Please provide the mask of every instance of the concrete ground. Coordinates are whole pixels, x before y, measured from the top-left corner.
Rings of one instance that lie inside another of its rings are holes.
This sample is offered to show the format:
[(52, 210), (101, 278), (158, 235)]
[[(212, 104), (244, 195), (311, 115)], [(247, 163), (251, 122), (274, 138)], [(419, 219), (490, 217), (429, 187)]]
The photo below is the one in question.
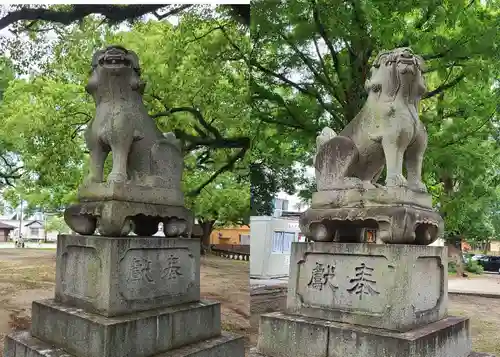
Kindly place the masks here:
[(449, 293), (470, 294), (480, 294), (486, 296), (496, 297), (500, 298), (500, 274), (495, 273), (493, 274), (485, 274), (479, 277), (475, 277), (470, 279), (449, 279), (448, 285)]

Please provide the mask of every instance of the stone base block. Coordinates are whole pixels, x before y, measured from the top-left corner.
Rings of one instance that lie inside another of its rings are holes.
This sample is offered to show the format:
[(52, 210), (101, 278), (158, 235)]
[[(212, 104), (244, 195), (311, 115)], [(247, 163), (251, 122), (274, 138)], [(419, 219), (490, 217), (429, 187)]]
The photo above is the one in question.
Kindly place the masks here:
[(447, 252), (446, 248), (427, 246), (389, 245), (313, 242), (315, 243), (293, 243), (290, 262), (290, 275), (287, 299), (287, 311), (294, 314), (359, 325), (404, 332), (446, 317), (448, 295)]
[[(216, 337), (197, 343), (164, 353), (154, 356), (157, 357), (245, 357), (244, 342), (242, 337), (237, 337), (227, 333), (223, 332), (221, 336)], [(42, 341), (30, 335), (27, 331), (13, 333), (5, 337), (5, 344), (4, 357), (77, 357), (74, 355), (69, 354), (61, 348)], [(137, 357), (133, 354), (128, 353), (121, 356), (123, 357)]]
[(404, 244), (429, 245), (435, 241), (442, 235), (444, 228), (444, 223), (440, 215), (429, 208), (423, 208), (411, 205), (392, 205), (342, 207), (318, 208), (310, 208), (302, 214), (299, 221), (300, 229), (312, 241), (330, 242), (334, 241), (343, 242), (366, 242), (365, 232), (366, 229), (375, 230), (377, 242), (389, 244)]
[(221, 336), (190, 345), (155, 356), (156, 357), (245, 357), (245, 352), (244, 339), (243, 337), (223, 332)]
[(114, 238), (99, 236), (59, 235), (57, 245), (56, 282), (55, 299), (65, 304), (77, 307), (109, 317), (200, 300), (200, 249), (198, 240), (177, 238), (151, 237), (147, 238), (131, 237)]
[(113, 200), (103, 200), (101, 201), (87, 201), (68, 206), (64, 213), (64, 219), (68, 226), (74, 231), (83, 235), (93, 235), (96, 230), (103, 236), (117, 237), (126, 236), (132, 231), (139, 236), (152, 236), (158, 232), (159, 227), (159, 223), (163, 223), (163, 233), (168, 237), (174, 237), (179, 236), (190, 237), (194, 223), (194, 219), (191, 211), (182, 206)]
[(261, 316), (257, 350), (264, 356), (274, 357), (380, 357), (467, 357), (471, 352), (471, 340), (469, 318), (448, 317), (444, 319), (405, 333), (391, 332), (386, 330), (364, 327), (305, 317), (296, 316), (279, 313), (271, 313)]
[(385, 205), (406, 204), (418, 206), (424, 208), (432, 208), (432, 196), (428, 193), (420, 191), (415, 191), (405, 187), (393, 187), (389, 188), (383, 187), (357, 188), (348, 188), (315, 192), (312, 195), (312, 200), (311, 207), (315, 208), (350, 207), (366, 207), (380, 205)]
[(103, 182), (101, 183), (94, 183), (81, 186), (78, 191), (78, 199), (81, 201), (106, 201), (111, 200), (158, 204), (161, 205), (167, 204), (175, 206), (184, 206), (184, 196), (181, 189), (176, 187), (165, 187), (162, 185), (154, 185), (153, 181), (150, 186), (133, 184), (129, 182), (125, 183), (114, 183)]
[[(470, 353), (468, 357), (496, 357), (495, 355), (488, 353), (474, 352), (474, 351)], [(258, 352), (256, 348), (251, 348), (249, 352), (248, 357), (268, 357), (270, 356), (266, 356)], [(365, 356), (368, 357), (381, 357), (379, 356)], [(452, 356), (450, 357), (454, 357), (456, 356)], [(59, 356), (54, 356), (57, 357)]]
[(219, 303), (203, 301), (116, 317), (108, 318), (100, 315), (88, 313), (81, 309), (67, 307), (51, 300), (33, 302), (31, 335), (41, 340), (59, 346), (71, 354), (82, 357), (122, 357), (126, 356), (141, 357), (146, 357), (218, 336), (221, 332), (220, 307)]

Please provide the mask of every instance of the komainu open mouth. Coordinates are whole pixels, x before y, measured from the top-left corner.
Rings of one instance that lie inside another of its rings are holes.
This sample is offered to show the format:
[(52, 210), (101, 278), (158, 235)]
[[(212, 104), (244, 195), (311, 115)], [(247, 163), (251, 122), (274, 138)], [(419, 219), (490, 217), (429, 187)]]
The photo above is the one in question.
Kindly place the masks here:
[(400, 63), (408, 65), (415, 65), (416, 63), (414, 57), (406, 58), (408, 57), (400, 57), (397, 62)]
[(100, 66), (109, 67), (107, 68), (112, 68), (131, 67), (132, 64), (130, 60), (123, 54), (105, 54), (104, 56), (100, 58), (99, 63)]

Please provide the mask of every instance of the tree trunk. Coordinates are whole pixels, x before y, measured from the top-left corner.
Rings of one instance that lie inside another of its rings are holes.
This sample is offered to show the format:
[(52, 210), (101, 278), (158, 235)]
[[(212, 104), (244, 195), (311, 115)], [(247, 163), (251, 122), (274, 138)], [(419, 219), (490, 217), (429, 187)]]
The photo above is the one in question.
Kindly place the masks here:
[(483, 250), (483, 254), (487, 255), (489, 251), (489, 245), (490, 241), (489, 240), (485, 240), (484, 243)]
[(200, 219), (200, 226), (202, 230), (202, 236), (200, 241), (201, 243), (201, 253), (203, 256), (206, 252), (210, 251), (210, 236), (213, 230), (214, 224), (215, 224), (215, 220), (202, 221)]
[(463, 259), (461, 247), (461, 236), (453, 236), (449, 241), (444, 244), (448, 249), (448, 257), (450, 262), (455, 262), (456, 271), (457, 277), (466, 277), (468, 276), (465, 270), (465, 264), (463, 263)]

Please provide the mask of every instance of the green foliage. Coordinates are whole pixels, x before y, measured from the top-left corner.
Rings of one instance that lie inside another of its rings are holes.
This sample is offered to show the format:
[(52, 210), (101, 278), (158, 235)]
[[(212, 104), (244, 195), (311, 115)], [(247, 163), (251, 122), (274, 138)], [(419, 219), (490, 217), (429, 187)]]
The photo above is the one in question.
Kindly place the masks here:
[(65, 233), (66, 233), (70, 231), (70, 229), (66, 224), (62, 216), (58, 216), (54, 215), (55, 216), (50, 216), (47, 220), (45, 226), (45, 231), (48, 232), (52, 232), (54, 231), (60, 233), (58, 234)]
[[(217, 178), (216, 183), (210, 185), (201, 191), (201, 193), (195, 197), (188, 197), (187, 205), (190, 206), (198, 220), (203, 221), (215, 221), (216, 225), (220, 226), (224, 226), (248, 224), (249, 220), (249, 203), (250, 199), (249, 184), (245, 181), (239, 181), (233, 173), (225, 173)], [(199, 171), (184, 178), (185, 191), (189, 191), (191, 187), (206, 179), (208, 175), (204, 172)]]
[(8, 86), (10, 81), (14, 80), (14, 71), (12, 62), (7, 58), (5, 57), (0, 57), (0, 102), (2, 101), (3, 95)]
[(484, 271), (484, 269), (477, 261), (473, 260), (469, 260), (466, 265), (466, 271), (471, 273), (478, 274), (482, 274)]
[[(249, 186), (246, 152), (250, 136), (255, 138), (257, 129), (253, 125), (248, 104), (247, 69), (233, 45), (246, 52), (250, 41), (236, 24), (215, 14), (188, 12), (180, 20), (177, 26), (165, 21), (135, 22), (129, 30), (103, 25), (96, 18), (88, 17), (77, 25), (67, 27), (57, 26), (58, 39), (50, 42), (43, 33), (37, 34), (33, 39), (51, 47), (51, 58), (30, 58), (29, 53), (17, 53), (18, 59), (40, 69), (29, 77), (14, 80), (5, 92), (4, 100), (0, 106), (0, 123), (3, 129), (0, 138), (8, 138), (24, 165), (25, 174), (12, 191), (19, 193), (33, 206), (49, 210), (61, 208), (75, 199), (76, 190), (87, 171), (88, 160), (82, 133), (94, 114), (94, 103), (84, 89), (90, 69), (90, 59), (96, 50), (111, 44), (119, 44), (139, 54), (143, 79), (147, 82), (144, 100), (149, 113), (155, 117), (160, 128), (164, 132), (173, 131), (185, 142), (186, 154), (185, 186), (188, 190), (187, 203), (196, 211), (197, 217), (214, 217), (222, 224), (235, 222), (248, 216), (249, 199), (243, 188)], [(228, 174), (215, 178), (219, 172)], [(7, 198), (16, 196), (6, 192)]]
[(456, 263), (454, 262), (448, 262), (448, 273), (454, 273), (458, 272), (456, 270)]
[[(81, 133), (93, 112), (93, 104), (83, 90), (89, 68), (89, 60), (94, 50), (110, 43), (119, 43), (138, 52), (148, 86), (144, 98), (151, 114), (158, 114), (158, 123), (164, 131), (174, 131), (185, 139), (188, 150), (185, 187), (199, 196), (199, 200), (188, 198), (189, 205), (207, 219), (230, 219), (229, 215), (203, 211), (221, 186), (235, 193), (251, 181), (252, 214), (269, 214), (272, 209), (271, 201), (278, 190), (293, 193), (298, 183), (307, 186), (301, 195), (308, 200), (315, 185), (305, 181), (302, 165), (311, 165), (316, 135), (326, 124), (338, 132), (356, 115), (367, 97), (364, 88), (372, 60), (379, 51), (400, 46), (410, 46), (427, 60), (426, 79), (429, 90), (420, 104), (420, 113), (429, 133), (429, 142), (424, 167), (424, 178), (435, 205), (445, 218), (447, 237), (462, 236), (474, 240), (500, 236), (499, 145), (500, 63), (500, 4), (498, 0), (483, 2), (463, 0), (425, 0), (417, 3), (407, 0), (392, 3), (370, 0), (353, 0), (340, 4), (325, 0), (292, 0), (280, 3), (258, 0), (252, 3), (251, 45), (236, 24), (219, 13), (215, 15), (209, 11), (185, 13), (177, 27), (165, 21), (135, 22), (131, 31), (102, 25), (92, 17), (68, 27), (56, 25), (57, 39), (49, 39), (37, 23), (30, 34), (32, 42), (22, 43), (21, 37), (16, 37), (8, 44), (18, 73), (31, 73), (31, 78), (0, 81), (0, 91), (8, 83), (0, 109), (0, 123), (5, 130), (0, 134), (0, 152), (13, 152), (21, 158), (26, 174), (15, 189), (35, 205), (59, 207), (74, 199), (74, 192), (86, 169), (86, 158)], [(182, 111), (172, 113), (171, 108), (194, 107), (198, 112)], [(208, 126), (197, 120), (196, 113), (201, 113)], [(226, 171), (214, 181), (211, 175)], [(225, 197), (235, 207), (246, 208)]]
[[(252, 69), (251, 85), (255, 117), (267, 125), (271, 125), (287, 143), (293, 143), (294, 149), (281, 156), (277, 160), (295, 159), (305, 165), (311, 165), (311, 156), (305, 153), (314, 152), (315, 137), (325, 125), (338, 132), (358, 113), (366, 97), (364, 86), (373, 59), (380, 51), (407, 45), (425, 58), (427, 66), (425, 74), (428, 90), (420, 104), (421, 119), (429, 132), (429, 142), (424, 167), (424, 179), (433, 197), (433, 202), (445, 218), (447, 234), (451, 236), (458, 234), (468, 237), (488, 236), (500, 231), (493, 228), (498, 212), (491, 207), (499, 200), (497, 187), (500, 167), (498, 110), (500, 103), (500, 94), (498, 87), (500, 52), (499, 47), (500, 1), (478, 2), (461, 0), (412, 2), (407, 0), (391, 3), (366, 0), (355, 0), (340, 4), (324, 0), (293, 0), (281, 3), (260, 0), (252, 2), (252, 24), (253, 50), (248, 62)], [(268, 165), (266, 175), (260, 175), (253, 185), (274, 188), (267, 177), (280, 177), (279, 161), (277, 165)], [(301, 194), (306, 200), (314, 186), (311, 182)], [(295, 174), (295, 184), (300, 180), (300, 174)]]

